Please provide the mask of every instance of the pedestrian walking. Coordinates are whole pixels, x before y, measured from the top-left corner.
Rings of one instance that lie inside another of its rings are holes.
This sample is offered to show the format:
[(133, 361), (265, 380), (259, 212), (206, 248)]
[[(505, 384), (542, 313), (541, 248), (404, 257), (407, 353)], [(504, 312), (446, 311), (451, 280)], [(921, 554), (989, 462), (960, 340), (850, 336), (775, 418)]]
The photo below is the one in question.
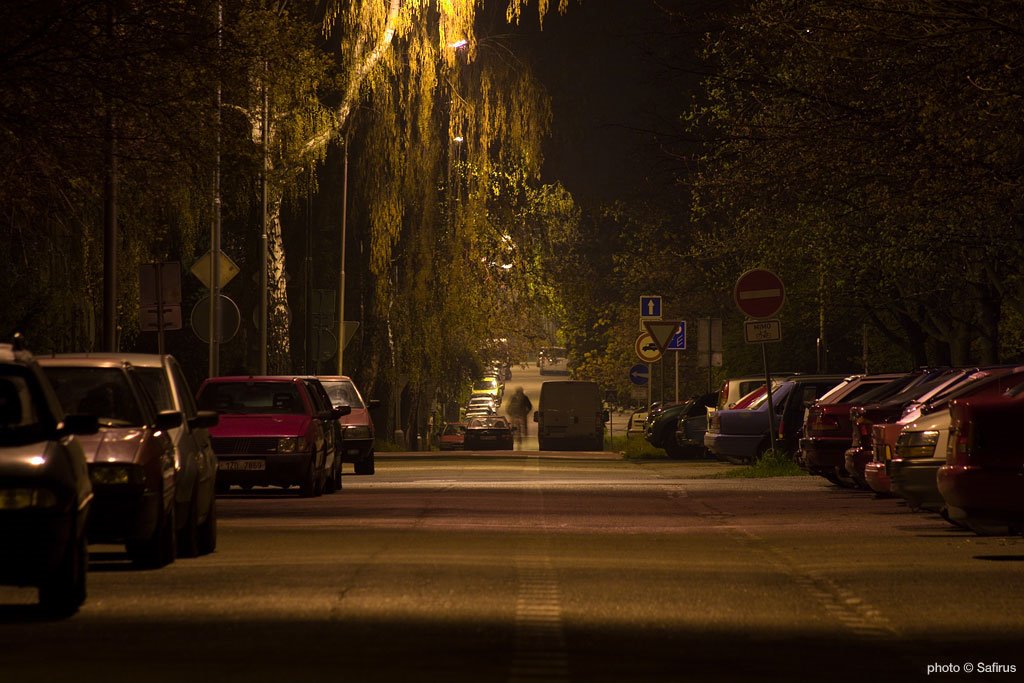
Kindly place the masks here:
[(528, 417), (532, 410), (532, 403), (524, 391), (522, 387), (518, 387), (510, 399), (506, 411), (511, 418), (520, 440), (524, 437), (528, 436)]

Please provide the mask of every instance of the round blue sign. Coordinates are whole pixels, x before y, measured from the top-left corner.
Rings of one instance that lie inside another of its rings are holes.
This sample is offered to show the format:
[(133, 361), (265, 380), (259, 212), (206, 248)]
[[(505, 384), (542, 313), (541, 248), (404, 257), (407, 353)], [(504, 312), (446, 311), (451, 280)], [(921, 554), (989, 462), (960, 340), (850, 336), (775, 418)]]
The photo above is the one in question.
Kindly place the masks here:
[(629, 369), (629, 376), (630, 380), (634, 385), (643, 386), (647, 385), (649, 380), (649, 367), (645, 364), (636, 364)]

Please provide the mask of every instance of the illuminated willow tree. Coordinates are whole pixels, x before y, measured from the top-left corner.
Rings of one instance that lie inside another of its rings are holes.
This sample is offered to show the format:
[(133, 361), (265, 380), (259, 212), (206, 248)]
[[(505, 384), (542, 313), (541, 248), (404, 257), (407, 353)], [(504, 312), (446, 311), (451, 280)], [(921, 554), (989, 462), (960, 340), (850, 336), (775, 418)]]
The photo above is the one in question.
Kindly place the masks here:
[[(416, 393), (434, 395), (439, 377), (450, 376), (455, 365), (466, 367), (465, 358), (453, 358), (491, 334), (495, 318), (510, 324), (524, 309), (524, 298), (543, 299), (537, 247), (558, 238), (542, 234), (571, 226), (574, 209), (566, 192), (538, 185), (542, 142), (550, 121), (549, 102), (527, 66), (509, 58), (492, 37), (477, 38), (474, 28), (484, 7), (480, 0), (337, 0), (327, 5), (322, 24), (323, 39), (339, 48), (340, 83), (334, 80), (323, 60), (310, 52), (289, 56), (279, 48), (295, 41), (265, 40), (275, 58), (251, 70), (249, 104), (244, 108), (255, 142), (267, 148), (270, 321), (270, 371), (287, 371), (291, 363), (281, 210), (284, 197), (303, 171), (324, 158), (328, 146), (343, 137), (363, 150), (356, 158), (359, 197), (350, 204), (367, 228), (371, 332), (376, 342), (361, 371), (369, 381), (416, 388)], [(285, 10), (260, 4), (251, 31), (279, 24)], [(527, 0), (509, 0), (503, 21), (516, 23)], [(269, 94), (269, 124), (264, 128), (261, 100), (265, 89)], [(324, 90), (338, 92), (335, 106), (323, 105)], [(280, 79), (298, 62), (302, 78)], [(539, 0), (541, 19), (555, 5)], [(564, 11), (569, 0), (560, 0), (556, 8)]]

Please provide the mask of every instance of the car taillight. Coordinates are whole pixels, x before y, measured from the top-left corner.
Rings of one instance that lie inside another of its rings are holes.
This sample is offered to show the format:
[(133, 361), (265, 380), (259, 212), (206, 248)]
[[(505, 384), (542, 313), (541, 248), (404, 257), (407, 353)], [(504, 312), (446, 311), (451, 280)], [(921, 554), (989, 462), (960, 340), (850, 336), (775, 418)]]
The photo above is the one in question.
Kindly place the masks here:
[(969, 463), (972, 447), (971, 430), (971, 426), (970, 422), (963, 422), (957, 421), (951, 426), (946, 456), (947, 464), (965, 466)]
[(784, 421), (781, 417), (779, 421), (777, 439), (784, 439)]
[(717, 413), (713, 413), (709, 416), (708, 431), (714, 432), (718, 432), (720, 429), (720, 418)]
[(835, 432), (840, 430), (840, 426), (838, 421), (834, 416), (828, 415), (816, 414), (812, 420), (810, 426), (810, 431), (815, 432)]

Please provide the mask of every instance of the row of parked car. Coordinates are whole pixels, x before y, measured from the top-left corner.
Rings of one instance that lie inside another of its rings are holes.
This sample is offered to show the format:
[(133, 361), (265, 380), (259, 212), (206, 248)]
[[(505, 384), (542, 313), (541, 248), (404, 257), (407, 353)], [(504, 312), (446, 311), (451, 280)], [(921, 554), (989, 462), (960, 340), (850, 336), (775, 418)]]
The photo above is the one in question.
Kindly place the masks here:
[(938, 512), (948, 520), (982, 534), (1020, 533), (1024, 528), (1024, 447), (1016, 432), (1016, 418), (1024, 418), (1024, 366), (920, 368), (911, 372), (855, 375), (779, 375), (772, 378), (770, 393), (764, 377), (756, 376), (727, 380), (718, 394), (699, 395), (684, 402), (653, 407), (643, 424), (647, 441), (676, 457), (706, 454), (734, 463), (753, 463), (773, 447), (791, 455), (807, 472), (823, 477), (837, 486), (870, 490), (882, 496), (901, 496), (912, 509)]
[(217, 542), (217, 495), (236, 485), (246, 489), (256, 485), (297, 486), (303, 495), (315, 496), (341, 488), (341, 462), (352, 462), (357, 475), (374, 473), (373, 428), (367, 404), (348, 377), (219, 377), (206, 380), (194, 397), (177, 361), (170, 355), (116, 354), (72, 354), (35, 358), (18, 342), (0, 345), (0, 549), (0, 583), (38, 587), (40, 604), (53, 613), (71, 614), (84, 602), (88, 543), (124, 544), (128, 557), (140, 567), (159, 568), (175, 560), (214, 552)]

